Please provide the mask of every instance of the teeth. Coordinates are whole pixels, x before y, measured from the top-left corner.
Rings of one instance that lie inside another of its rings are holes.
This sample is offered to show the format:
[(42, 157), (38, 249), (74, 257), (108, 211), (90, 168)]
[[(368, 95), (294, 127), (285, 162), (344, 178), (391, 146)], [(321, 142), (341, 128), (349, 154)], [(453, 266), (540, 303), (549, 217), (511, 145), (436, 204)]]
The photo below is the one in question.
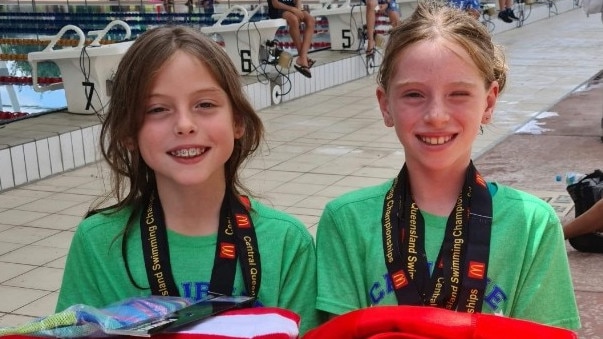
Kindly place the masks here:
[(439, 137), (421, 137), (421, 140), (426, 143), (432, 145), (441, 145), (451, 140), (453, 138), (450, 136), (445, 136), (447, 137), (441, 136)]
[(191, 148), (187, 149), (178, 149), (180, 150), (170, 152), (170, 154), (177, 157), (188, 158), (197, 156), (203, 154), (205, 151), (205, 149), (199, 148)]

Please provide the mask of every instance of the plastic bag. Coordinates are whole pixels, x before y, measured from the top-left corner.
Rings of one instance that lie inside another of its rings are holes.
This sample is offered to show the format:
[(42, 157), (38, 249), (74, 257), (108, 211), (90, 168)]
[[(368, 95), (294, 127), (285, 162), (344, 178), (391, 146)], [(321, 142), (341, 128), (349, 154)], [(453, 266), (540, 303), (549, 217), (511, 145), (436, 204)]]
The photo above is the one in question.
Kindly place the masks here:
[(68, 338), (106, 336), (105, 330), (117, 328), (152, 318), (157, 318), (178, 310), (193, 303), (191, 299), (177, 297), (150, 296), (130, 298), (115, 303), (101, 309), (81, 304), (74, 305), (61, 312), (16, 327), (0, 328), (0, 336), (6, 335), (23, 334), (36, 336)]

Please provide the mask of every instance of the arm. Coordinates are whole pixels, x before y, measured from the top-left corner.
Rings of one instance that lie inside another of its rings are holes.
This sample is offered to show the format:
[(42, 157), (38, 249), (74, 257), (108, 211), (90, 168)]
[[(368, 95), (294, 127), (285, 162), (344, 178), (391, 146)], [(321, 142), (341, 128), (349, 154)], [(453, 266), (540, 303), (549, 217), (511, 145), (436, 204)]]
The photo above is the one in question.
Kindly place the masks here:
[(521, 268), (520, 280), (516, 290), (517, 300), (511, 311), (510, 317), (530, 320), (549, 325), (573, 329), (579, 328), (580, 324), (567, 255), (559, 220), (551, 207), (547, 206), (549, 208), (548, 217), (533, 216), (532, 227), (533, 231), (529, 233), (529, 239), (525, 259)]
[(565, 239), (571, 238), (589, 233), (603, 231), (603, 199), (601, 199), (585, 212), (563, 226), (563, 231)]
[(321, 320), (315, 306), (316, 294), (316, 260), (315, 247), (312, 238), (308, 235), (307, 242), (305, 238), (300, 241), (300, 237), (293, 238), (288, 236), (287, 246), (291, 252), (289, 254), (290, 260), (283, 262), (282, 275), (281, 284), (282, 288), (279, 299), (280, 306), (295, 311), (301, 317), (300, 334), (300, 338), (307, 331), (319, 325)]
[(87, 250), (86, 239), (80, 228), (78, 228), (71, 243), (62, 279), (62, 283), (56, 308), (57, 313), (75, 304), (84, 304), (97, 307), (102, 305), (102, 299), (97, 285), (98, 279), (95, 278), (92, 268), (95, 266), (96, 261), (92, 254)]
[[(349, 311), (368, 306), (367, 298), (364, 291), (363, 283), (357, 275), (363, 274), (360, 262), (363, 258), (363, 254), (357, 252), (355, 246), (346, 246), (351, 242), (340, 231), (337, 223), (339, 219), (334, 216), (335, 212), (327, 205), (321, 217), (317, 230), (316, 240), (317, 244), (317, 272), (318, 292), (316, 308), (332, 315), (339, 315)], [(354, 256), (353, 260), (350, 256)]]

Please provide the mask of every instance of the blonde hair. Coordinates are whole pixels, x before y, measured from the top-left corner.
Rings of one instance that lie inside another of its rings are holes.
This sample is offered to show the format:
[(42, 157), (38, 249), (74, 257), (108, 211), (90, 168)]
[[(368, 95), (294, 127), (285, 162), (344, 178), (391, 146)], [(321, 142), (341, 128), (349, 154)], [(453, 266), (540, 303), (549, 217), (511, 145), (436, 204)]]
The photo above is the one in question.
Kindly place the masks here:
[(494, 81), (498, 81), (501, 92), (504, 88), (506, 81), (507, 67), (501, 47), (493, 43), (491, 35), (484, 25), (464, 11), (432, 1), (420, 1), (412, 15), (391, 31), (377, 78), (378, 84), (387, 92), (391, 76), (396, 73), (397, 56), (405, 49), (416, 42), (443, 39), (459, 45), (468, 53), (484, 78), (486, 89)]

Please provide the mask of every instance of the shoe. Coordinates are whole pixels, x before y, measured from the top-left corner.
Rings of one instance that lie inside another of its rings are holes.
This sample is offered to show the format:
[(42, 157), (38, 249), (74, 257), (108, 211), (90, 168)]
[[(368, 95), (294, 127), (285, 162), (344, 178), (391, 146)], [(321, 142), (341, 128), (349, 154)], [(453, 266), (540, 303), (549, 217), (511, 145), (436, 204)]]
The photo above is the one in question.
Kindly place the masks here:
[(505, 11), (508, 17), (514, 20), (520, 20), (514, 13), (514, 12), (511, 8), (507, 8)]
[(315, 63), (316, 61), (312, 59), (309, 58), (307, 59), (308, 63), (308, 68), (312, 68), (312, 67)]
[(508, 16), (508, 12), (507, 14), (506, 10), (502, 10), (504, 11), (499, 11), (498, 16), (498, 18), (507, 23), (511, 23), (514, 21)]
[(311, 74), (310, 70), (308, 66), (301, 66), (303, 65), (294, 64), (294, 68), (304, 76), (307, 78), (311, 78)]
[(375, 52), (375, 48), (370, 48), (372, 49), (367, 49), (365, 53), (365, 54), (367, 58), (372, 57), (374, 56)]

